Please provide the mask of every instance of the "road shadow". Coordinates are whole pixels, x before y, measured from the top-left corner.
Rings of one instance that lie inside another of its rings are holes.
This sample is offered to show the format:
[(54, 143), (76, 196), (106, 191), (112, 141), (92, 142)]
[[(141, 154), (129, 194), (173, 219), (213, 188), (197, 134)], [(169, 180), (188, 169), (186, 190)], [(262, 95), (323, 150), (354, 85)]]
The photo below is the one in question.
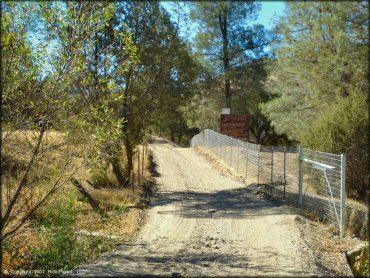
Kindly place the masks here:
[[(191, 248), (179, 250), (173, 250), (169, 249), (166, 253), (166, 245), (160, 250), (155, 250), (147, 248), (133, 249), (124, 245), (118, 246), (114, 253), (107, 253), (99, 258), (99, 261), (79, 270), (79, 274), (84, 277), (88, 275), (94, 276), (105, 275), (103, 276), (146, 277), (178, 277), (183, 276), (200, 277), (218, 276), (243, 277), (259, 275), (276, 275), (277, 273), (296, 277), (300, 277), (311, 273), (303, 268), (297, 267), (298, 262), (292, 262), (292, 258), (268, 248), (262, 248), (257, 250), (252, 248), (247, 249), (250, 255), (227, 252), (217, 252), (210, 249), (203, 252), (195, 251)], [(252, 264), (250, 257), (254, 257), (252, 261), (259, 263)], [(276, 264), (271, 264), (271, 261), (276, 261)], [(257, 261), (256, 256), (259, 258)]]
[[(252, 187), (242, 187), (233, 189), (210, 192), (181, 191), (159, 192), (152, 202), (153, 206), (160, 206), (164, 209), (157, 212), (160, 214), (176, 214), (186, 218), (230, 218), (253, 217), (259, 217), (265, 215), (270, 215), (293, 214), (287, 210), (278, 208), (284, 203), (267, 200), (262, 196), (258, 195), (257, 191), (258, 187)], [(169, 211), (164, 208), (170, 204), (175, 204), (178, 209)]]

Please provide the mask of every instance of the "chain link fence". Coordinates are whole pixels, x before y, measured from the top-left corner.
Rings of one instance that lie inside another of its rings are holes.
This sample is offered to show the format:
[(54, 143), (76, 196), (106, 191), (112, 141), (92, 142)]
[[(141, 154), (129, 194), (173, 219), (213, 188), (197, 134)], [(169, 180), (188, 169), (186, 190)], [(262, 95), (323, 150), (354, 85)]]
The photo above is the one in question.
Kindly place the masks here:
[(190, 147), (203, 146), (209, 149), (221, 160), (236, 171), (241, 177), (245, 177), (250, 182), (255, 181), (255, 183), (265, 185), (276, 198), (281, 198), (296, 203), (313, 211), (320, 217), (322, 221), (332, 224), (340, 231), (341, 236), (344, 236), (345, 210), (345, 154), (339, 155), (321, 152), (299, 147), (264, 146), (243, 141), (221, 134), (209, 129), (205, 130), (191, 138)]

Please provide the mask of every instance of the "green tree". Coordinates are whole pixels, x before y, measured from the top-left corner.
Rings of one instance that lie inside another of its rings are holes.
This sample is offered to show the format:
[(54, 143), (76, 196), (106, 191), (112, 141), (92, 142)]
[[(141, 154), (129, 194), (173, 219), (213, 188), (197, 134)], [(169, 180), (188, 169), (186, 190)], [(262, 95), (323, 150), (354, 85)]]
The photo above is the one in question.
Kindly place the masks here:
[(276, 97), (264, 107), (265, 114), (269, 116), (278, 132), (285, 133), (293, 139), (300, 140), (301, 135), (326, 108), (326, 104), (335, 101), (336, 97), (347, 97), (353, 89), (367, 92), (368, 80), (367, 81), (368, 68), (367, 62), (368, 52), (368, 2), (317, 2), (313, 3), (301, 2), (300, 3), (287, 3), (286, 15), (280, 19), (277, 28), (278, 35), (281, 39), (275, 44), (276, 62), (275, 67), (270, 76), (270, 84), (268, 88)]
[(158, 119), (165, 116), (163, 115), (169, 111), (184, 104), (191, 95), (191, 85), (197, 74), (196, 63), (191, 55), (188, 47), (179, 36), (179, 31), (171, 21), (169, 14), (161, 8), (158, 2), (142, 2), (128, 1), (119, 3), (121, 19), (127, 29), (132, 35), (132, 40), (138, 51), (138, 57), (139, 63), (130, 65), (129, 69), (123, 76), (125, 102), (123, 112), (126, 120), (123, 128), (125, 135), (125, 146), (128, 164), (127, 168), (130, 173), (132, 167), (131, 163), (135, 145), (139, 143), (147, 131), (158, 125)]
[[(122, 145), (126, 135), (122, 130), (126, 119), (122, 111), (122, 105), (127, 101), (124, 97), (125, 88), (122, 83), (122, 75), (126, 74), (129, 64), (137, 62), (136, 57), (136, 48), (133, 44), (130, 33), (124, 27), (120, 27), (118, 3), (69, 3), (67, 7), (72, 13), (76, 13), (84, 5), (88, 7), (87, 17), (95, 20), (91, 23), (93, 27), (86, 40), (83, 50), (81, 62), (77, 65), (81, 72), (75, 76), (75, 82), (69, 90), (79, 102), (78, 112), (83, 112), (83, 119), (88, 123), (90, 132), (93, 136), (93, 152), (91, 153), (92, 165), (97, 165), (101, 168), (107, 168), (111, 165), (119, 186), (127, 186), (129, 182), (130, 171), (125, 171), (122, 166), (123, 162), (122, 155)], [(67, 24), (66, 28), (68, 36), (75, 31)], [(102, 19), (99, 23), (96, 19)]]
[[(65, 88), (73, 74), (72, 65), (76, 62), (77, 48), (83, 37), (75, 38), (76, 47), (72, 52), (71, 56), (50, 56), (46, 47), (47, 43), (44, 39), (35, 50), (28, 38), (38, 28), (42, 28), (37, 21), (39, 9), (35, 3), (18, 3), (6, 2), (2, 7), (2, 40), (3, 46), (1, 55), (3, 59), (2, 69), (6, 76), (3, 80), (3, 127), (2, 150), (4, 157), (1, 162), (2, 173), (7, 174), (9, 179), (2, 178), (2, 188), (6, 198), (2, 201), (1, 228), (0, 242), (16, 233), (41, 205), (67, 181), (74, 169), (69, 169), (70, 157), (70, 149), (65, 149), (64, 164), (61, 165), (61, 169), (51, 169), (49, 163), (53, 152), (57, 148), (51, 143), (46, 141), (46, 133), (51, 124), (58, 128), (62, 123), (64, 116), (68, 115), (69, 103), (65, 93)], [(48, 59), (53, 60), (54, 63), (46, 65)], [(47, 70), (49, 70), (48, 76), (43, 78)], [(36, 185), (45, 184), (44, 189)], [(34, 175), (35, 169), (38, 169), (38, 175)], [(44, 15), (50, 19), (51, 13)], [(27, 204), (26, 210), (22, 204)], [(22, 140), (29, 144), (22, 144)], [(45, 174), (49, 169), (49, 173)]]
[(287, 3), (286, 15), (280, 19), (277, 28), (277, 33), (281, 39), (275, 44), (276, 61), (269, 79), (268, 90), (276, 96), (264, 106), (263, 110), (279, 133), (284, 133), (308, 147), (334, 153), (347, 152), (348, 169), (347, 173), (348, 195), (357, 198), (365, 198), (364, 193), (368, 185), (368, 156), (363, 154), (368, 153), (368, 145), (362, 142), (367, 142), (368, 135), (367, 131), (368, 121), (366, 115), (368, 84), (368, 47), (369, 43), (368, 30), (368, 2), (304, 2), (294, 3)]
[(247, 62), (264, 56), (263, 47), (272, 42), (262, 25), (253, 24), (257, 17), (260, 5), (254, 2), (249, 2), (217, 1), (215, 2), (206, 2), (192, 3), (191, 17), (198, 23), (200, 27), (196, 37), (196, 46), (199, 53), (205, 57), (204, 61), (208, 62), (208, 66), (213, 74), (213, 76), (222, 76), (225, 102), (226, 107), (232, 108), (232, 102), (233, 90), (232, 77), (235, 73), (236, 69)]
[[(2, 205), (0, 242), (13, 235), (46, 201), (53, 194), (67, 182), (79, 168), (70, 161), (81, 136), (80, 132), (84, 133), (86, 120), (75, 113), (78, 99), (70, 94), (76, 83), (76, 78), (82, 75), (90, 62), (84, 54), (89, 44), (90, 34), (108, 24), (115, 7), (112, 3), (91, 16), (91, 12), (97, 3), (79, 3), (35, 2), (5, 2), (2, 8), (2, 55), (3, 60), (2, 69), (7, 75), (3, 80), (3, 126), (2, 151), (5, 158), (1, 160), (2, 173), (7, 173), (2, 178), (2, 187), (6, 193)], [(98, 140), (93, 141), (98, 148), (107, 136), (105, 132), (111, 135), (108, 145), (118, 137), (116, 130), (121, 130), (121, 118), (113, 118), (112, 103), (122, 100), (113, 93), (109, 94), (110, 99), (92, 106), (90, 110), (98, 124), (86, 137), (96, 134)], [(46, 136), (50, 128), (62, 133), (66, 144), (58, 144)], [(59, 151), (62, 164), (56, 164), (56, 155)], [(27, 38), (33, 36), (33, 43)], [(25, 203), (28, 209), (23, 209)], [(115, 84), (108, 83), (108, 87)], [(106, 148), (100, 150), (107, 152)]]

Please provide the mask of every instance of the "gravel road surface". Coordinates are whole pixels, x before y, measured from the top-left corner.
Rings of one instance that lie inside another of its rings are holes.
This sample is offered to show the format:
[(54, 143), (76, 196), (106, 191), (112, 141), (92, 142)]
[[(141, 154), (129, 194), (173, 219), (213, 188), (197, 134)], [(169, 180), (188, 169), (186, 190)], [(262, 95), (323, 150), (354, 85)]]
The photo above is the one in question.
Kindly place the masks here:
[(135, 241), (117, 246), (114, 251), (105, 254), (92, 263), (79, 269), (79, 274), (85, 276), (129, 276), (152, 275), (176, 277), (185, 276), (197, 277), (202, 276), (305, 276), (320, 275), (320, 270), (316, 265), (311, 251), (301, 238), (295, 219), (297, 215), (285, 207), (279, 207), (257, 195), (243, 183), (222, 175), (204, 157), (199, 155), (192, 148), (180, 148), (168, 143), (158, 137), (151, 145), (158, 172), (156, 179), (159, 190), (153, 200), (153, 206), (148, 211), (147, 219)]

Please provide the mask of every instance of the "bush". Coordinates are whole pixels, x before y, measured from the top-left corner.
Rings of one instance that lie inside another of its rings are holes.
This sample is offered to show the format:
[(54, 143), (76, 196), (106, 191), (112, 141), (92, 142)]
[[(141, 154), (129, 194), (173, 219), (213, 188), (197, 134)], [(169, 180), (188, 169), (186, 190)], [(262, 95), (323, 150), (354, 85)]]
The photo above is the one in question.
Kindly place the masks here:
[(48, 276), (55, 273), (54, 271), (70, 270), (85, 262), (110, 249), (116, 244), (115, 240), (90, 236), (79, 237), (74, 233), (77, 226), (77, 221), (80, 211), (77, 200), (77, 191), (70, 191), (67, 193), (62, 193), (56, 201), (50, 203), (45, 210), (44, 216), (41, 222), (39, 233), (43, 242), (40, 247), (32, 249), (33, 259), (30, 269), (37, 270), (52, 270), (54, 273), (44, 273)]
[(347, 169), (346, 173), (347, 183), (347, 195), (355, 199), (361, 200), (366, 202), (366, 189), (369, 188), (369, 172), (368, 168), (369, 162), (368, 139), (368, 127), (369, 123), (367, 105), (367, 98), (363, 93), (353, 92), (347, 97), (338, 98), (337, 102), (326, 108), (322, 114), (309, 129), (304, 132), (301, 137), (301, 142), (303, 145), (316, 150), (334, 153), (346, 153), (347, 157)]
[(76, 264), (76, 237), (74, 234), (74, 227), (76, 223), (79, 211), (79, 208), (75, 206), (76, 198), (76, 193), (72, 191), (67, 194), (61, 194), (61, 196), (46, 209), (45, 217), (42, 221), (41, 224), (40, 232), (44, 241), (44, 246), (33, 250), (34, 258), (33, 269), (48, 269), (52, 270), (59, 269), (65, 270), (74, 268)]

